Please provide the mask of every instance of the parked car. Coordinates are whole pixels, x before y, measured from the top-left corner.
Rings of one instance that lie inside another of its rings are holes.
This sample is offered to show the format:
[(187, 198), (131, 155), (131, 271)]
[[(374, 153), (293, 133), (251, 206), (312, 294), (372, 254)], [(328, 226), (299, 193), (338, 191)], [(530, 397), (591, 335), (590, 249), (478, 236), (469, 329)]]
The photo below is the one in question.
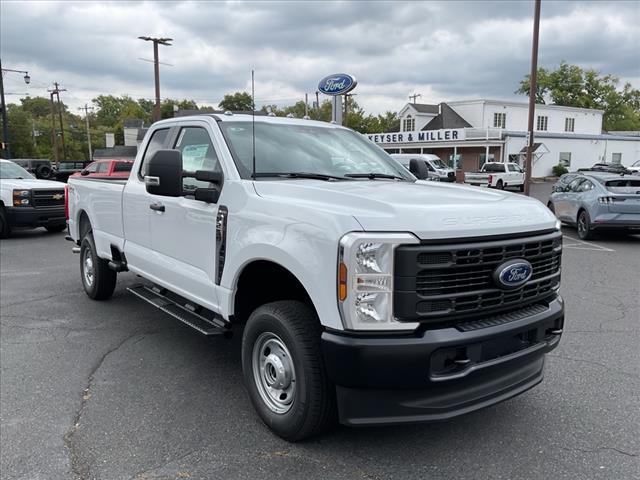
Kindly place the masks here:
[(112, 296), (119, 271), (130, 271), (142, 277), (142, 284), (129, 287), (132, 293), (205, 335), (225, 335), (242, 325), (242, 370), (249, 397), (265, 425), (287, 440), (300, 440), (331, 427), (337, 418), (347, 426), (443, 420), (482, 408), (525, 392), (542, 381), (545, 355), (559, 344), (564, 322), (564, 306), (559, 294), (562, 239), (558, 221), (543, 204), (529, 197), (434, 182), (419, 182), (387, 153), (356, 132), (334, 124), (289, 118), (227, 114), (162, 119), (151, 126), (144, 139), (128, 179), (69, 177), (69, 233), (80, 256), (80, 278), (87, 296), (98, 301)]
[(579, 172), (604, 172), (622, 174), (628, 174), (632, 173), (631, 171), (621, 164), (611, 163), (595, 163), (592, 167), (588, 168), (578, 169)]
[(79, 172), (86, 166), (86, 162), (82, 161), (64, 161), (58, 163), (55, 167), (55, 172), (54, 172), (56, 180), (66, 182), (69, 176)]
[(423, 162), (428, 171), (428, 180), (433, 180), (447, 182), (455, 182), (455, 170), (444, 163), (437, 155), (429, 154), (392, 154), (391, 157), (400, 162), (405, 168), (410, 169), (410, 163), (412, 159)]
[(576, 226), (580, 238), (587, 240), (593, 238), (596, 232), (605, 229), (621, 229), (631, 232), (640, 231), (640, 179), (633, 176), (593, 172), (588, 174), (584, 173), (576, 177), (566, 186), (552, 193), (548, 202), (548, 206), (562, 222)]
[(26, 170), (35, 177), (39, 179), (52, 179), (55, 175), (55, 170), (50, 160), (44, 159), (12, 159), (12, 161)]
[(0, 159), (0, 236), (5, 239), (15, 227), (44, 227), (51, 232), (60, 232), (66, 228), (65, 209), (65, 185), (59, 182), (47, 180), (37, 179), (26, 170), (12, 161)]
[(73, 176), (105, 177), (128, 178), (133, 164), (133, 160), (121, 160), (112, 159), (108, 160), (102, 160), (96, 161), (88, 165), (79, 172), (74, 173)]
[(502, 189), (509, 187), (518, 187), (520, 191), (524, 191), (525, 174), (521, 167), (516, 163), (492, 162), (486, 162), (482, 167), (479, 172), (465, 173), (464, 182), (471, 185)]
[(640, 160), (635, 161), (630, 167), (626, 167), (634, 174), (639, 174), (640, 172)]

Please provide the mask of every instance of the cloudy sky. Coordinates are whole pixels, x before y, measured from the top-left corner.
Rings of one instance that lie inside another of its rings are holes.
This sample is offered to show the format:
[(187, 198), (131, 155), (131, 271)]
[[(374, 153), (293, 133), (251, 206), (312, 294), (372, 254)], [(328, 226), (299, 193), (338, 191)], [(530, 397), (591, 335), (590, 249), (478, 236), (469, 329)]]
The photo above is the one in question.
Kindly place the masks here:
[[(249, 89), (251, 68), (256, 70), (256, 103), (291, 104), (316, 90), (318, 80), (329, 73), (346, 72), (358, 78), (357, 101), (369, 112), (397, 111), (407, 100), (407, 95), (420, 92), (425, 103), (472, 98), (512, 99), (520, 78), (529, 71), (533, 7), (533, 1), (367, 2), (251, 2), (245, 1), (217, 2), (15, 2), (3, 0), (0, 5), (0, 53), (3, 67), (30, 71), (32, 83), (26, 87), (20, 75), (5, 74), (5, 89), (8, 101), (18, 101), (18, 94), (43, 95), (55, 80), (68, 90), (61, 98), (75, 108), (101, 93), (153, 98), (153, 65), (138, 58), (152, 58), (152, 44), (136, 39), (141, 35), (173, 37), (172, 47), (161, 47), (160, 60), (173, 66), (161, 66), (161, 92), (163, 97), (190, 98), (201, 104), (216, 105), (225, 93)], [(613, 74), (640, 89), (640, 1), (636, 0), (599, 2), (595, 1), (542, 1), (540, 66), (555, 67), (561, 60)]]

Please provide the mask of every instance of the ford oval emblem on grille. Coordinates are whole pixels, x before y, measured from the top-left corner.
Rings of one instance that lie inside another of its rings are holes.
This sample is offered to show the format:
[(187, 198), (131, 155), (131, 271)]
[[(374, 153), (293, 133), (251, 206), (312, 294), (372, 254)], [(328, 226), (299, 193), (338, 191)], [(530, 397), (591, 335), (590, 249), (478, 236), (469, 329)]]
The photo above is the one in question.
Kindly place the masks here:
[(500, 287), (504, 289), (512, 289), (517, 288), (523, 285), (531, 278), (533, 271), (532, 265), (527, 260), (521, 259), (514, 259), (501, 264), (496, 269), (493, 275), (495, 283)]

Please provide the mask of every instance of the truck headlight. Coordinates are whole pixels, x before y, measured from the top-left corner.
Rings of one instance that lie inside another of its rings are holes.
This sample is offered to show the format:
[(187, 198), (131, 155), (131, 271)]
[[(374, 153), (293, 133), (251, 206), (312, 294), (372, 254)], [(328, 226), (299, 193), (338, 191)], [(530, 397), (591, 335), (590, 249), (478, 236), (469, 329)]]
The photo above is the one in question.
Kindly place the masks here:
[(31, 206), (31, 190), (13, 190), (13, 206), (18, 207)]
[(338, 302), (345, 328), (353, 330), (414, 330), (418, 324), (414, 323), (398, 322), (393, 315), (393, 282), (394, 252), (397, 245), (420, 243), (414, 235), (407, 233), (357, 233), (353, 232), (342, 237), (339, 247), (338, 282)]

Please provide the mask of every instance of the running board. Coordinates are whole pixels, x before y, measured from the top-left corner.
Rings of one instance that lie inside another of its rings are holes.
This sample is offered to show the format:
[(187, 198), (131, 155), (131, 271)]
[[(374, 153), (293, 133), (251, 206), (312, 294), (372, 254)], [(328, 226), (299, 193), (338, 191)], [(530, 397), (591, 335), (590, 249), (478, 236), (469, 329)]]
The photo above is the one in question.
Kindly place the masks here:
[(209, 336), (221, 335), (230, 338), (232, 333), (227, 323), (217, 317), (214, 313), (195, 305), (187, 300), (161, 287), (154, 285), (148, 285), (140, 284), (127, 288), (130, 292), (204, 335)]

